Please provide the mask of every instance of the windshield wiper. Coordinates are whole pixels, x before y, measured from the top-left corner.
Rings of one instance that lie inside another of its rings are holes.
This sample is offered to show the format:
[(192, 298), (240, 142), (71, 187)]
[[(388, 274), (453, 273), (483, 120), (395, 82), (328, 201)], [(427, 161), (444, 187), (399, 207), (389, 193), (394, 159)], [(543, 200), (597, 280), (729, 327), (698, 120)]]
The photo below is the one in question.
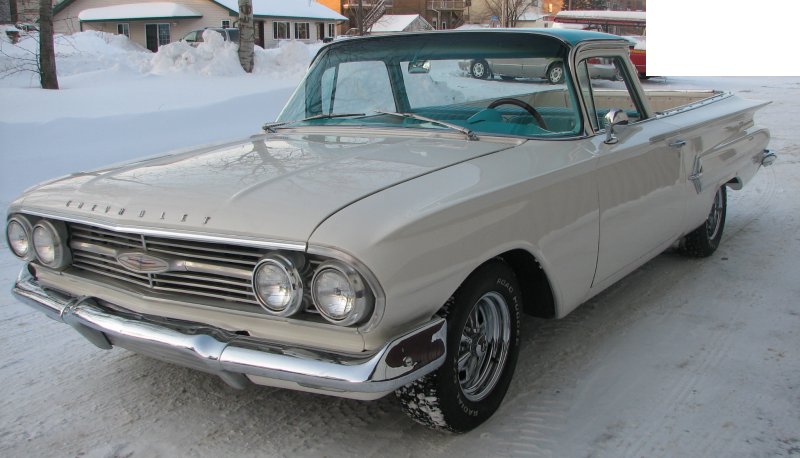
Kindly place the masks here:
[(331, 113), (327, 114), (320, 114), (308, 117), (303, 119), (279, 122), (274, 122), (263, 124), (262, 129), (271, 133), (276, 133), (275, 128), (290, 124), (321, 119), (328, 119), (344, 117), (348, 117), (365, 116), (365, 113)]
[(464, 133), (470, 141), (476, 141), (480, 139), (473, 131), (465, 127), (423, 116), (415, 113), (405, 112), (392, 112), (376, 110), (377, 113), (398, 116), (405, 118), (409, 118), (432, 123), (439, 125)]

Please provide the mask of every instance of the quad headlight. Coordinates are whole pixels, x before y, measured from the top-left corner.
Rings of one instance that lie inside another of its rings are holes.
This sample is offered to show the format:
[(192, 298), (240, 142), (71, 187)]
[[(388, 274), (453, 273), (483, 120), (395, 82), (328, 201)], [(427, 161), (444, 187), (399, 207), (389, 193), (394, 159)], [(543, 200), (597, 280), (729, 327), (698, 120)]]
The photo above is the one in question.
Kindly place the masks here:
[(34, 251), (39, 262), (44, 266), (55, 269), (62, 269), (70, 265), (72, 261), (71, 253), (67, 245), (68, 236), (66, 226), (63, 222), (59, 221), (40, 220), (33, 228), (32, 233), (32, 239)]
[(35, 255), (31, 247), (31, 241), (32, 227), (30, 222), (23, 216), (17, 215), (8, 220), (7, 226), (6, 237), (9, 248), (18, 257), (25, 260), (29, 260), (33, 259)]
[(257, 298), (264, 309), (271, 314), (278, 316), (287, 316), (292, 315), (299, 311), (302, 305), (303, 295), (303, 285), (301, 277), (294, 265), (288, 258), (277, 254), (273, 254), (261, 260), (254, 270), (253, 285)]
[[(344, 262), (327, 258), (308, 260), (302, 257), (284, 253), (273, 252), (261, 259), (254, 269), (252, 283), (255, 294), (262, 308), (272, 315), (284, 317), (295, 315), (312, 306), (328, 321), (339, 326), (355, 325), (364, 321), (371, 314), (374, 307), (375, 297), (359, 271)], [(310, 292), (303, 286), (311, 284)]]
[(371, 312), (374, 300), (363, 279), (356, 270), (344, 263), (337, 261), (326, 261), (316, 270), (312, 282), (312, 297), (317, 308), (324, 318), (333, 323), (344, 326), (354, 324), (362, 320), (367, 314)]

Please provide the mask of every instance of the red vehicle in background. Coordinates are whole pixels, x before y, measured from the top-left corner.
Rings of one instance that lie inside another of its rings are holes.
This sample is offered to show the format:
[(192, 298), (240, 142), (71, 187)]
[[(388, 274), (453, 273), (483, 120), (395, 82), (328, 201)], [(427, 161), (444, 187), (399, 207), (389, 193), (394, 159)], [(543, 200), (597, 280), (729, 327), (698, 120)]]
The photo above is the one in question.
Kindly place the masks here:
[(630, 53), (630, 59), (636, 68), (640, 79), (647, 79), (648, 77), (646, 73), (646, 37), (642, 36), (636, 36), (628, 35), (623, 37), (627, 39), (631, 42)]
[(642, 11), (617, 11), (595, 10), (570, 10), (558, 12), (554, 19), (555, 27), (595, 30), (622, 36), (631, 41), (630, 58), (636, 69), (640, 78), (644, 79), (648, 78), (646, 71), (646, 13)]

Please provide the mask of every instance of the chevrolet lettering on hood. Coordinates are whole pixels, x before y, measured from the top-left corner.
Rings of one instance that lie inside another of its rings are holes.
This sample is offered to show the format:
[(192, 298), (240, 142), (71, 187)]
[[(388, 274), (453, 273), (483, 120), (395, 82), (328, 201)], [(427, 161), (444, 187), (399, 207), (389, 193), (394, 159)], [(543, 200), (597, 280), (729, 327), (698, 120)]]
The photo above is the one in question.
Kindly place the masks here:
[[(776, 157), (767, 148), (770, 133), (753, 122), (755, 112), (765, 104), (718, 91), (643, 91), (630, 60), (627, 39), (597, 32), (561, 29), (488, 29), (364, 37), (332, 42), (320, 48), (301, 83), (277, 118), (250, 137), (62, 177), (30, 189), (9, 205), (6, 234), (9, 248), (25, 265), (12, 291), (19, 300), (72, 327), (101, 349), (122, 348), (217, 375), (236, 389), (260, 384), (367, 401), (395, 394), (412, 420), (438, 430), (467, 432), (488, 419), (500, 408), (513, 376), (522, 338), (521, 313), (559, 319), (674, 244), (689, 257), (712, 256), (722, 239), (729, 190), (739, 190)], [(548, 66), (535, 74), (524, 70), (534, 64)], [(600, 69), (616, 78), (597, 80)], [(563, 76), (551, 79), (535, 77), (551, 73)], [(87, 371), (100, 362), (86, 360)]]
[[(68, 200), (65, 205), (67, 207), (72, 207), (74, 203), (76, 208), (80, 210), (86, 207), (88, 208), (90, 212), (94, 212), (99, 209), (102, 214), (109, 214), (114, 207), (110, 205), (101, 206), (100, 204), (93, 204), (90, 206), (86, 206), (85, 202), (75, 202), (72, 200)], [(189, 218), (189, 214), (178, 212), (176, 217), (174, 219), (184, 224)], [(117, 216), (123, 216), (126, 212), (126, 208), (119, 207), (115, 212)], [(166, 211), (162, 211), (159, 215), (158, 219), (162, 221), (169, 219)], [(137, 214), (137, 218), (144, 218), (147, 214), (147, 210), (142, 209)], [(202, 224), (204, 225), (208, 223), (211, 217), (207, 216), (202, 218)]]

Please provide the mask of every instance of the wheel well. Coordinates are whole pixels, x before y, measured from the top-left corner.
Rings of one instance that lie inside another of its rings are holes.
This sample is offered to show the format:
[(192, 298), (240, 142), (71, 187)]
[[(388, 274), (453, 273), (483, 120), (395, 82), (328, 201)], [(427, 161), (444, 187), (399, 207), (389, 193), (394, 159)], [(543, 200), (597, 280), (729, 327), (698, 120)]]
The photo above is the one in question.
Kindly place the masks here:
[(726, 183), (731, 189), (736, 190), (741, 190), (743, 186), (742, 180), (738, 177), (734, 177), (734, 178), (730, 180)]
[(555, 318), (555, 301), (549, 281), (542, 267), (532, 254), (522, 249), (507, 252), (497, 256), (511, 267), (517, 277), (522, 290), (523, 310), (526, 314), (543, 318)]

